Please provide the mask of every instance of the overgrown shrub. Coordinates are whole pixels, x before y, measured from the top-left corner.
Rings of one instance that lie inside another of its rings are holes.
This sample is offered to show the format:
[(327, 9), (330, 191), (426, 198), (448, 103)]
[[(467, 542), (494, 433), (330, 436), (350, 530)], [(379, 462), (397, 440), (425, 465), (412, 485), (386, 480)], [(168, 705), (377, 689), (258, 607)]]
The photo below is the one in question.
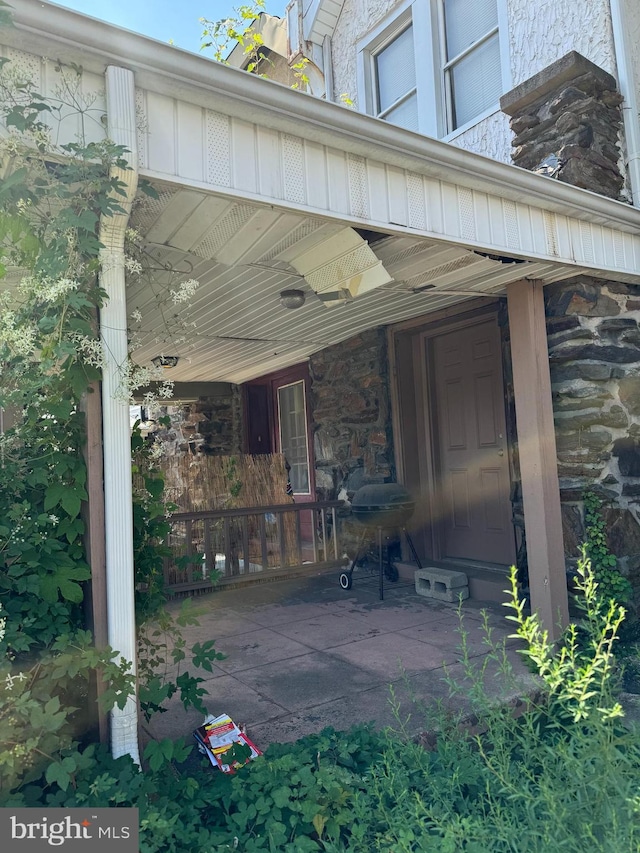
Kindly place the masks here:
[[(76, 116), (79, 126), (100, 121), (101, 112), (83, 90), (81, 69), (52, 64), (51, 72), (59, 75), (56, 97), (47, 99), (6, 58), (0, 58), (0, 122), (10, 130), (0, 140), (0, 345), (0, 408), (13, 414), (13, 424), (0, 435), (0, 600), (2, 611), (0, 638), (0, 802), (16, 796), (32, 783), (68, 785), (87, 762), (77, 747), (92, 733), (96, 709), (90, 687), (91, 678), (103, 679), (105, 710), (135, 691), (127, 663), (118, 660), (116, 649), (96, 649), (86, 627), (83, 600), (90, 570), (86, 559), (82, 505), (87, 499), (83, 399), (101, 375), (103, 356), (96, 316), (107, 295), (100, 288), (100, 220), (122, 212), (124, 189), (115, 172), (127, 168), (126, 150), (110, 141), (57, 143), (57, 122)], [(185, 704), (203, 709), (201, 680), (183, 672), (172, 682), (159, 672), (165, 650), (154, 631), (178, 635), (181, 628), (162, 611), (162, 549), (168, 525), (162, 480), (146, 469), (134, 510), (139, 537), (136, 570), (139, 624), (156, 620), (145, 639), (141, 682), (145, 712), (156, 710), (177, 690)], [(211, 641), (194, 647), (193, 664), (209, 670), (217, 655)], [(121, 367), (124, 399), (128, 401), (133, 374), (126, 364)], [(185, 659), (185, 645), (173, 642), (170, 651), (172, 661)], [(7, 23), (0, 8), (0, 24)]]
[(84, 764), (66, 785), (34, 786), (23, 792), (25, 800), (51, 805), (135, 805), (141, 810), (141, 853), (238, 850), (247, 853), (301, 853), (320, 850), (329, 853), (420, 853), (431, 850), (446, 853), (545, 853), (555, 851), (615, 853), (640, 849), (640, 734), (623, 724), (621, 709), (615, 698), (616, 674), (612, 653), (624, 611), (601, 599), (587, 559), (580, 562), (578, 583), (583, 597), (584, 617), (579, 627), (570, 628), (561, 648), (554, 648), (534, 617), (524, 615), (512, 575), (513, 615), (525, 655), (539, 671), (539, 689), (515, 715), (513, 706), (496, 703), (483, 683), (496, 668), (509, 669), (503, 646), (497, 646), (478, 669), (462, 644), (465, 678), (450, 688), (472, 700), (473, 719), (432, 707), (424, 721), (431, 734), (416, 741), (398, 732), (377, 732), (362, 724), (340, 734), (330, 729), (290, 744), (276, 745), (231, 778), (210, 770), (205, 760), (197, 767), (183, 743), (150, 743), (146, 755), (151, 770), (139, 774), (128, 759), (115, 760), (91, 747), (82, 754)]

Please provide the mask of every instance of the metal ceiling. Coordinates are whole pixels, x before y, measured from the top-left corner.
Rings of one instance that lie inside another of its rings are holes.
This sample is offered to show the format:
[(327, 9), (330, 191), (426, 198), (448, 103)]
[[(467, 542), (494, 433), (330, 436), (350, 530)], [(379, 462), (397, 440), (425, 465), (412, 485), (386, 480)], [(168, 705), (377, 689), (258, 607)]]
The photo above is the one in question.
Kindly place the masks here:
[[(238, 383), (306, 359), (312, 353), (373, 327), (431, 313), (477, 296), (502, 296), (508, 283), (528, 276), (549, 282), (575, 275), (579, 270), (551, 263), (521, 262), (494, 258), (438, 241), (391, 236), (368, 242), (391, 281), (328, 310), (305, 278), (295, 271), (296, 259), (313, 250), (322, 255), (322, 245), (346, 230), (346, 225), (192, 190), (160, 187), (158, 198), (146, 198), (135, 208), (131, 222), (141, 235), (149, 270), (128, 285), (128, 313), (140, 312), (141, 322), (131, 321), (135, 362), (148, 365), (156, 354), (179, 355), (179, 365), (169, 375), (177, 381), (229, 381)], [(292, 311), (280, 305), (279, 292), (293, 287), (304, 291), (307, 299), (302, 307)], [(189, 302), (174, 302), (173, 293), (185, 279), (195, 279), (200, 283)]]

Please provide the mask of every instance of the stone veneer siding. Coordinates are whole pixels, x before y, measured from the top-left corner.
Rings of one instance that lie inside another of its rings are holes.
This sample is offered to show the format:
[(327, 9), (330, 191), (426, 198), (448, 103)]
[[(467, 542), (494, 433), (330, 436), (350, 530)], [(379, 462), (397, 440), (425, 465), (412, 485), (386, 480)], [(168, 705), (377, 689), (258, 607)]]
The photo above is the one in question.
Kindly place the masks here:
[[(565, 546), (568, 563), (574, 562), (584, 538), (582, 494), (588, 489), (596, 492), (605, 502), (609, 547), (619, 559), (620, 569), (630, 577), (640, 601), (640, 297), (640, 287), (581, 276), (546, 287), (545, 302)], [(573, 52), (503, 97), (501, 103), (515, 133), (513, 159), (516, 164), (532, 169), (551, 152), (557, 153), (562, 164), (558, 179), (617, 199), (624, 181), (619, 169), (620, 153), (617, 143), (621, 130), (620, 97), (613, 77)], [(519, 518), (519, 490), (516, 483), (514, 517)]]
[(566, 552), (574, 558), (584, 537), (581, 507), (582, 492), (587, 488), (594, 491), (605, 501), (609, 543), (622, 568), (640, 593), (640, 527), (638, 523), (640, 500), (640, 286), (581, 277), (547, 287), (545, 301), (560, 484)]
[(156, 440), (162, 441), (166, 454), (173, 455), (182, 453), (218, 455), (232, 455), (241, 453), (242, 425), (241, 393), (239, 386), (229, 384), (227, 389), (214, 396), (200, 397), (192, 402), (177, 403), (165, 408), (163, 413), (169, 415), (171, 425), (159, 429), (156, 434)]
[(335, 499), (344, 488), (350, 497), (363, 484), (394, 479), (394, 469), (389, 394), (389, 373), (385, 329), (379, 328), (367, 331), (339, 344), (327, 348), (310, 357), (311, 395), (311, 408), (313, 419), (316, 491), (319, 500)]
[(572, 52), (501, 98), (501, 109), (511, 116), (510, 128), (515, 134), (512, 151), (513, 164), (533, 171), (551, 154), (557, 155), (560, 165), (557, 177), (561, 181), (614, 198), (619, 198), (624, 181), (618, 166), (621, 154), (618, 144), (621, 125), (621, 96), (617, 90), (615, 78), (576, 52)]

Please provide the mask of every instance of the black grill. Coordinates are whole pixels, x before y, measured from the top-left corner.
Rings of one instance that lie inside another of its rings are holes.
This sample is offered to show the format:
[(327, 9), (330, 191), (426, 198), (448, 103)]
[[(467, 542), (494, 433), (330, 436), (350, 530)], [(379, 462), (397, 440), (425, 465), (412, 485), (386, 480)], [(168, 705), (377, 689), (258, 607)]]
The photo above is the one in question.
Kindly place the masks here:
[(353, 517), (365, 527), (355, 556), (346, 570), (341, 573), (339, 581), (342, 589), (351, 590), (354, 570), (368, 550), (365, 540), (371, 536), (371, 530), (377, 527), (377, 540), (380, 600), (384, 598), (384, 580), (385, 576), (391, 581), (398, 581), (398, 569), (391, 561), (389, 545), (391, 538), (390, 531), (395, 530), (404, 535), (418, 568), (421, 568), (421, 562), (405, 525), (415, 510), (415, 501), (404, 487), (396, 483), (366, 485), (360, 488), (355, 494), (351, 505)]
[(375, 484), (363, 486), (355, 493), (352, 503), (352, 513), (354, 518), (367, 527), (394, 528), (404, 526), (414, 512), (415, 502), (410, 494), (402, 485), (395, 483)]

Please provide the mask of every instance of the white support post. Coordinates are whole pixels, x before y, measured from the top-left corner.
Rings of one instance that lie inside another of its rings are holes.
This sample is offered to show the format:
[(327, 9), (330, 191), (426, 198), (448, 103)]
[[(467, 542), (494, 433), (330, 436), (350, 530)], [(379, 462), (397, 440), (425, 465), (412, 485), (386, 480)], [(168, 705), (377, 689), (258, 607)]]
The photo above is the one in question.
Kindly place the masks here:
[(537, 613), (551, 640), (556, 642), (568, 622), (568, 602), (556, 449), (542, 282), (523, 280), (507, 285), (507, 292), (516, 416), (532, 613)]
[[(131, 443), (128, 395), (122, 387), (122, 370), (127, 361), (128, 355), (124, 252), (124, 240), (131, 206), (137, 187), (137, 164), (135, 114), (135, 93), (133, 73), (127, 69), (111, 66), (106, 71), (108, 134), (113, 141), (126, 147), (130, 153), (126, 155), (130, 169), (114, 169), (112, 174), (125, 184), (127, 196), (118, 201), (127, 213), (101, 218), (100, 239), (104, 247), (101, 253), (101, 285), (108, 294), (108, 300), (100, 312), (100, 325), (105, 361), (102, 382), (104, 464), (107, 616), (109, 645), (122, 657), (132, 664), (132, 672), (136, 673), (136, 639), (134, 591)], [(135, 694), (129, 697), (124, 709), (114, 708), (111, 713), (111, 748), (114, 758), (128, 754), (139, 764), (137, 699)]]

